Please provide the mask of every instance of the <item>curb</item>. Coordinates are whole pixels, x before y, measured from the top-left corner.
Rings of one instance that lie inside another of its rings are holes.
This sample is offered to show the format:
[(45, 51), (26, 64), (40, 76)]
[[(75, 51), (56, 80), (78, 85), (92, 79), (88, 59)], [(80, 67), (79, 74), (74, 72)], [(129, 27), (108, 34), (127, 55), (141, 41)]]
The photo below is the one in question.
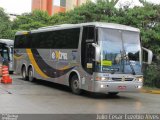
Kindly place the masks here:
[(160, 94), (160, 90), (152, 90), (142, 89), (141, 92), (145, 93), (156, 94)]

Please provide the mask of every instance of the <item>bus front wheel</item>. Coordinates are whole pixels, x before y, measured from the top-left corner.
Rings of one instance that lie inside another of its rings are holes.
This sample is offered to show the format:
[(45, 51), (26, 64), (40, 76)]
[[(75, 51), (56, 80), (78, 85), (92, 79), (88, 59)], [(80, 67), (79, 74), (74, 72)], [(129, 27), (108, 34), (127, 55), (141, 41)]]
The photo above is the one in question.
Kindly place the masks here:
[(78, 95), (81, 94), (81, 89), (79, 87), (79, 80), (77, 76), (78, 75), (73, 75), (71, 78), (70, 82), (70, 86), (73, 93)]

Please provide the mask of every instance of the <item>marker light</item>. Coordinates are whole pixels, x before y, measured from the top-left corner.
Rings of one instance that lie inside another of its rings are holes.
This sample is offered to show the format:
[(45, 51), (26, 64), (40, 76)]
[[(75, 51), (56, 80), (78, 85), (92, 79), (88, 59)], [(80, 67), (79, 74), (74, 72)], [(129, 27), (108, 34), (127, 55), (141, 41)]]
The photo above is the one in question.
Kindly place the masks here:
[(137, 86), (138, 89), (141, 89), (143, 87), (141, 86)]

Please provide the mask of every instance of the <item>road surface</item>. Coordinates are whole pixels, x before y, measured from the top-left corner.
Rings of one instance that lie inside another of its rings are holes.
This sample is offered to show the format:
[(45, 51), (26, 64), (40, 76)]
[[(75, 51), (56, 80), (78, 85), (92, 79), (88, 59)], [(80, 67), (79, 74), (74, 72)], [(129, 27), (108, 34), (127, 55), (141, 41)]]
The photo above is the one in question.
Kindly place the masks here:
[(83, 95), (78, 96), (71, 93), (68, 87), (63, 86), (44, 81), (39, 80), (36, 82), (30, 83), (32, 82), (22, 80), (21, 77), (22, 76), (12, 75), (13, 81), (13, 83), (9, 85), (0, 84), (0, 113), (26, 114), (91, 114), (112, 113), (112, 114), (117, 113), (160, 113), (160, 95), (156, 94), (140, 93), (121, 93), (114, 97), (112, 97), (105, 95), (98, 95), (97, 97), (93, 97), (90, 93), (86, 92), (85, 91)]

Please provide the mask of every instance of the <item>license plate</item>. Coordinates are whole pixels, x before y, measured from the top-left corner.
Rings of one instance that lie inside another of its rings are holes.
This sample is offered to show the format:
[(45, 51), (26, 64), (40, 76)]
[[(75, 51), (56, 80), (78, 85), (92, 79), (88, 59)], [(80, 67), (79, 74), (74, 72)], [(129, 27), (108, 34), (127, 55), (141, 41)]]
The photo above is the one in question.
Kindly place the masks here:
[(126, 86), (118, 86), (118, 90), (126, 90)]

